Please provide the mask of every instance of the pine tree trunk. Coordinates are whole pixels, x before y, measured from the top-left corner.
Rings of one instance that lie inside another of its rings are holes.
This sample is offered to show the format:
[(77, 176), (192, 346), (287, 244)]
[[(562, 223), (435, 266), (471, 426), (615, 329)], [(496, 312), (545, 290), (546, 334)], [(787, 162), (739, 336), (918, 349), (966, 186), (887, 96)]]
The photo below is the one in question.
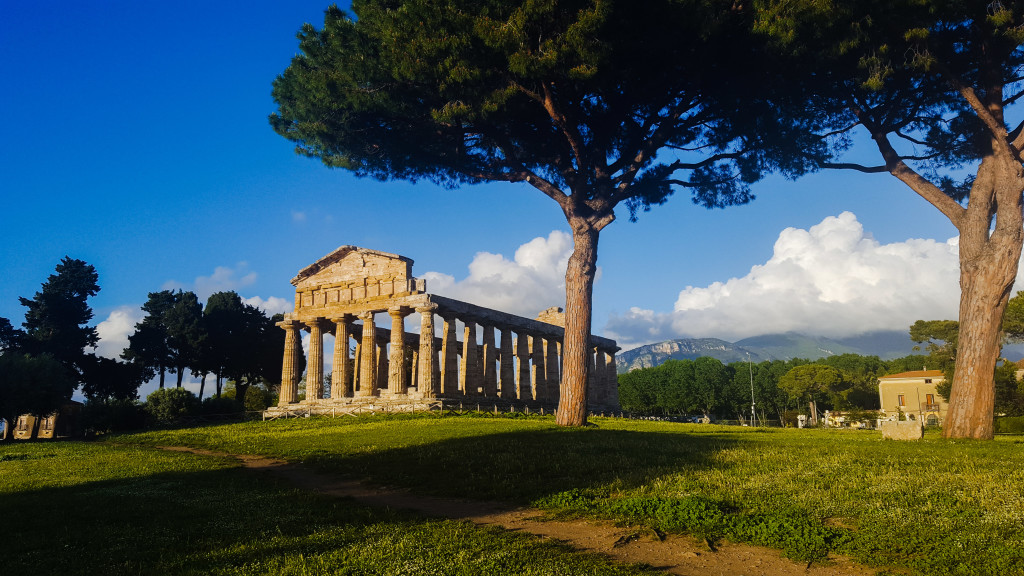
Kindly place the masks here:
[(560, 386), (560, 396), (556, 421), (561, 426), (582, 426), (587, 424), (587, 389), (590, 361), (590, 343), (593, 288), (596, 270), (599, 231), (582, 219), (574, 219), (569, 222), (573, 230), (574, 250), (569, 260), (566, 273), (566, 307), (562, 362), (562, 380)]
[[(999, 355), (1002, 317), (1014, 283), (1024, 240), (1021, 207), (1021, 169), (1019, 163), (1011, 162), (1001, 166), (997, 161), (983, 163), (975, 186), (983, 188), (972, 192), (964, 221), (960, 228), (960, 274), (961, 296), (959, 315), (960, 328), (955, 372), (950, 395), (949, 409), (943, 427), (943, 436), (947, 438), (991, 439), (993, 435), (994, 388), (994, 368)], [(995, 211), (995, 227), (990, 223)]]
[(161, 365), (160, 370), (159, 388), (163, 390), (165, 383), (165, 368)]

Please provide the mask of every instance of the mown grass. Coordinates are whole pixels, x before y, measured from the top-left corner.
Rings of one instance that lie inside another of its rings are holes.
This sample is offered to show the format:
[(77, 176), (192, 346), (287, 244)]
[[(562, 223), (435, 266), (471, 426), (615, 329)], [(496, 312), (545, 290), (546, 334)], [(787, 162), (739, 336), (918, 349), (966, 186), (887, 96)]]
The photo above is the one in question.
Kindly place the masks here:
[(715, 540), (723, 538), (776, 547), (795, 560), (822, 560), (830, 553), (843, 553), (872, 566), (903, 569), (920, 574), (1024, 574), (1024, 448), (1019, 437), (999, 437), (995, 442), (945, 441), (934, 435), (913, 444), (884, 440), (875, 432), (760, 429), (598, 419), (587, 429), (560, 429), (548, 418), (439, 417), (426, 415), (263, 422), (125, 436), (118, 441), (158, 444), (183, 444), (226, 451), (272, 455), (306, 463), (326, 471), (426, 493), (530, 503), (558, 514), (604, 517)]
[(480, 529), (461, 522), (431, 520), (359, 506), (348, 500), (323, 497), (289, 488), (266, 477), (239, 469), (234, 460), (105, 443), (60, 442), (0, 445), (0, 515), (5, 524), (0, 563), (4, 574), (118, 575), (295, 574), (463, 575), (478, 574), (519, 575), (636, 575), (652, 573), (639, 567), (615, 566), (599, 558), (572, 552), (563, 546), (495, 529)]

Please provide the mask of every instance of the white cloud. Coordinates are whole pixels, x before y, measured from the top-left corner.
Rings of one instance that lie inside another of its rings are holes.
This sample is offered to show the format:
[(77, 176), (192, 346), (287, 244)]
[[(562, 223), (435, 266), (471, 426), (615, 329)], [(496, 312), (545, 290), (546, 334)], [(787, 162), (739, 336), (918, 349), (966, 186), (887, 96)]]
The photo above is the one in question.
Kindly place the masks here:
[(775, 243), (773, 256), (766, 263), (754, 266), (747, 275), (702, 287), (688, 286), (680, 291), (672, 312), (664, 313), (634, 307), (624, 316), (612, 316), (604, 332), (626, 347), (670, 338), (687, 337), (716, 337), (733, 340), (760, 334), (793, 331), (828, 336), (853, 335), (874, 330), (905, 329), (917, 319), (956, 318), (959, 299), (958, 238), (944, 242), (928, 239), (915, 239), (880, 245), (862, 226), (853, 213), (844, 212), (806, 230), (791, 228), (783, 230)]
[(96, 325), (96, 329), (100, 339), (97, 346), (95, 353), (100, 356), (113, 359), (119, 359), (122, 352), (129, 344), (128, 337), (135, 332), (135, 324), (143, 320), (144, 314), (140, 307), (134, 306), (121, 306), (111, 312), (105, 320)]
[(468, 267), (470, 275), (458, 281), (453, 276), (439, 272), (427, 272), (421, 276), (426, 279), (428, 292), (442, 295), (510, 313), (530, 317), (551, 306), (564, 306), (565, 294), (564, 278), (567, 264), (573, 248), (572, 238), (567, 232), (551, 231), (547, 238), (538, 237), (522, 245), (516, 251), (512, 261), (502, 255), (485, 252), (478, 252)]
[(307, 216), (305, 212), (301, 211), (297, 211), (293, 210), (291, 213), (292, 221), (298, 223), (307, 221)]
[(242, 298), (243, 303), (253, 306), (260, 309), (269, 316), (279, 313), (283, 314), (293, 312), (293, 302), (283, 298), (272, 296), (265, 299), (257, 296), (247, 298)]
[(223, 266), (216, 267), (214, 273), (209, 276), (200, 276), (195, 279), (195, 293), (204, 300), (214, 293), (224, 291), (235, 290), (253, 284), (257, 278), (257, 273), (249, 271), (247, 262), (239, 262), (234, 268)]
[(192, 290), (201, 300), (205, 300), (213, 293), (224, 291), (235, 291), (255, 283), (258, 277), (257, 273), (250, 270), (247, 262), (242, 261), (237, 263), (234, 267), (222, 266), (217, 266), (210, 276), (196, 276), (191, 288), (186, 284), (176, 280), (169, 280), (162, 285), (162, 290)]

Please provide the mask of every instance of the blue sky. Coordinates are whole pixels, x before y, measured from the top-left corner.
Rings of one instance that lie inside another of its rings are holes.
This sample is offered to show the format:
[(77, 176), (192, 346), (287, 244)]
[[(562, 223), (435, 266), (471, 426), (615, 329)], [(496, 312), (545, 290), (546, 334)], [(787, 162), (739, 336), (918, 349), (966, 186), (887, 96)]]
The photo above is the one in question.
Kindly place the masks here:
[[(16, 298), (33, 294), (64, 255), (85, 260), (99, 271), (101, 291), (91, 302), (109, 348), (122, 341), (148, 292), (173, 287), (208, 292), (228, 288), (271, 308), (292, 300), (291, 279), (299, 269), (347, 243), (400, 254), (415, 259), (414, 274), (428, 277), (428, 289), (527, 315), (561, 302), (567, 227), (556, 204), (526, 185), (485, 185), (447, 191), (430, 185), (362, 180), (299, 156), (269, 126), (271, 83), (297, 51), (296, 32), (305, 21), (321, 25), (325, 1), (220, 3), (216, 2), (7, 2), (0, 3), (0, 106), (6, 112), (0, 140), (0, 315), (19, 325), (25, 312)], [(617, 338), (626, 346), (678, 336), (737, 337), (790, 329), (832, 335), (886, 328), (903, 329), (915, 318), (955, 317), (958, 292), (953, 228), (944, 217), (890, 176), (833, 172), (791, 182), (772, 177), (756, 185), (754, 203), (712, 212), (692, 205), (685, 190), (631, 224), (625, 212), (601, 235), (594, 307), (594, 332)]]

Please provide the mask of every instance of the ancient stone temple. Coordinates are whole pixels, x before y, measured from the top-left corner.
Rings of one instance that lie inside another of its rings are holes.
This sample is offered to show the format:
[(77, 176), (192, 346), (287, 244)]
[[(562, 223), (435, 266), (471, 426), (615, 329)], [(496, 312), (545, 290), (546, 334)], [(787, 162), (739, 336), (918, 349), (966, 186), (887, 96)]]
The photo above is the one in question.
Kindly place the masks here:
[[(278, 324), (286, 333), (279, 406), (268, 409), (267, 415), (352, 412), (362, 410), (397, 410), (428, 409), (455, 405), (554, 410), (559, 398), (561, 344), (564, 332), (561, 309), (545, 309), (537, 321), (426, 292), (426, 281), (412, 277), (412, 259), (354, 246), (342, 246), (299, 272), (291, 282), (296, 288), (294, 311)], [(588, 396), (589, 408), (594, 411), (618, 410), (615, 341), (591, 335), (592, 350)], [(324, 334), (334, 334), (329, 393), (325, 393), (324, 362)], [(309, 333), (304, 399), (299, 400), (302, 331)], [(406, 324), (419, 325), (414, 332), (407, 331)]]

